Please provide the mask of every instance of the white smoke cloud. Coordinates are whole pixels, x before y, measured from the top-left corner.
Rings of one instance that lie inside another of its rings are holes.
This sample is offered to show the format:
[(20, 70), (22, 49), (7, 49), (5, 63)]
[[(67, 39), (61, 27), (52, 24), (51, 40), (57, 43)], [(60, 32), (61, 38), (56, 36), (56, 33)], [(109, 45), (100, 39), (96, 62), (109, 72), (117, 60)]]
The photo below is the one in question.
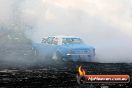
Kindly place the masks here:
[(9, 0), (0, 0), (0, 23), (4, 23), (10, 21), (12, 12), (11, 8), (12, 10), (12, 5), (13, 3)]
[(132, 24), (131, 16), (131, 12), (132, 2), (128, 0), (37, 0), (39, 1), (34, 0), (30, 1), (25, 5), (23, 5), (24, 9), (22, 9), (23, 13), (23, 16), (25, 16), (26, 20), (24, 21), (31, 25), (33, 23), (37, 25), (34, 25), (33, 34), (32, 38), (35, 39), (42, 37), (42, 36), (55, 35), (59, 34), (63, 35), (76, 35), (81, 37), (87, 41), (87, 42), (92, 44), (96, 47), (97, 53), (98, 61), (105, 62), (127, 62), (132, 61), (130, 58), (132, 58), (131, 54), (132, 50), (131, 42), (132, 40), (132, 32), (131, 27), (132, 29), (131, 22)]
[[(28, 29), (27, 37), (31, 38), (33, 40), (37, 40), (44, 36), (55, 35), (74, 35), (79, 36), (85, 40), (86, 42), (91, 44), (95, 46), (97, 53), (96, 51), (97, 57), (97, 61), (106, 62), (132, 62), (132, 58), (131, 54), (132, 50), (132, 25), (131, 27), (132, 22), (131, 11), (132, 5), (132, 1), (128, 0), (25, 0), (20, 2), (15, 0), (12, 1), (17, 2), (19, 2), (19, 6), (18, 16), (20, 17), (19, 22), (20, 20), (22, 24), (23, 22), (23, 26), (27, 25), (31, 27), (32, 31), (27, 28), (24, 29)], [(1, 0), (2, 6), (0, 3), (0, 20), (8, 20), (13, 16), (8, 13), (12, 14), (13, 10), (11, 10), (14, 4), (12, 4), (13, 2), (9, 0)]]

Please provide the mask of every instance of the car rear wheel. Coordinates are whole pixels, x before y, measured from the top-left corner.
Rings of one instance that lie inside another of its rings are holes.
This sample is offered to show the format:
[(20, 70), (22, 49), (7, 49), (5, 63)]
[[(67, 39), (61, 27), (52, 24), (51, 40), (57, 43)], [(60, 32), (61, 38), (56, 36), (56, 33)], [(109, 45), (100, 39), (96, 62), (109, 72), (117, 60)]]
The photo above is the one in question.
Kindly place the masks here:
[(54, 54), (53, 52), (52, 58), (53, 60), (58, 61), (63, 61), (63, 59), (60, 53), (59, 52), (55, 52)]
[(38, 50), (36, 49), (33, 50), (33, 55), (36, 56), (40, 55), (39, 54)]

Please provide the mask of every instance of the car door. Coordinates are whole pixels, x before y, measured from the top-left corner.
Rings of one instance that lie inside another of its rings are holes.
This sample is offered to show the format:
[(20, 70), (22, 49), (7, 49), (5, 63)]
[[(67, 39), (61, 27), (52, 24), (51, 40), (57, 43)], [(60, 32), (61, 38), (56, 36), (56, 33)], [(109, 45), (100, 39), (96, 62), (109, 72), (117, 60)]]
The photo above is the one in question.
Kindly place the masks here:
[(52, 53), (54, 52), (53, 49), (54, 51), (53, 47), (54, 49), (53, 41), (54, 37), (48, 37), (47, 41), (46, 52), (48, 56), (52, 56)]
[(41, 43), (39, 45), (39, 55), (42, 56), (46, 56), (47, 54), (47, 47), (48, 49), (47, 45), (48, 47), (47, 42), (47, 37), (44, 41), (44, 38), (42, 38)]
[(56, 49), (61, 45), (57, 44), (59, 43), (59, 38), (55, 37), (52, 39), (52, 49), (51, 47), (52, 53), (54, 53), (58, 50)]

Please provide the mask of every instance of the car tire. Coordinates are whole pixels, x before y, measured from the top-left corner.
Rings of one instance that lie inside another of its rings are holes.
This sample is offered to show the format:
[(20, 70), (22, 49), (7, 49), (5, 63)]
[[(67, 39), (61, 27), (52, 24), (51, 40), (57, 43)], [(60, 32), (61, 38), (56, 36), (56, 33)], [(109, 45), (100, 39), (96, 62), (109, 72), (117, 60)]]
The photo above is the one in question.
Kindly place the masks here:
[(33, 55), (36, 56), (40, 55), (39, 54), (38, 50), (36, 49), (33, 50)]
[(54, 54), (53, 52), (52, 58), (53, 60), (58, 61), (63, 61), (63, 59), (60, 53), (59, 52), (55, 52)]

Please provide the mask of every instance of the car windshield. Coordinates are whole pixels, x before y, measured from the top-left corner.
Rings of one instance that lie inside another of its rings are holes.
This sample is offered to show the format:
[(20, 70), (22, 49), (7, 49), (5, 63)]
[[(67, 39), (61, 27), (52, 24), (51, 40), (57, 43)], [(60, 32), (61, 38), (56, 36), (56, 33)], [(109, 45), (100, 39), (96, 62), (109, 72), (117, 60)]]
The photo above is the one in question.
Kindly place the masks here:
[(83, 43), (81, 39), (79, 38), (63, 38), (63, 39), (62, 43), (65, 44), (78, 44)]

